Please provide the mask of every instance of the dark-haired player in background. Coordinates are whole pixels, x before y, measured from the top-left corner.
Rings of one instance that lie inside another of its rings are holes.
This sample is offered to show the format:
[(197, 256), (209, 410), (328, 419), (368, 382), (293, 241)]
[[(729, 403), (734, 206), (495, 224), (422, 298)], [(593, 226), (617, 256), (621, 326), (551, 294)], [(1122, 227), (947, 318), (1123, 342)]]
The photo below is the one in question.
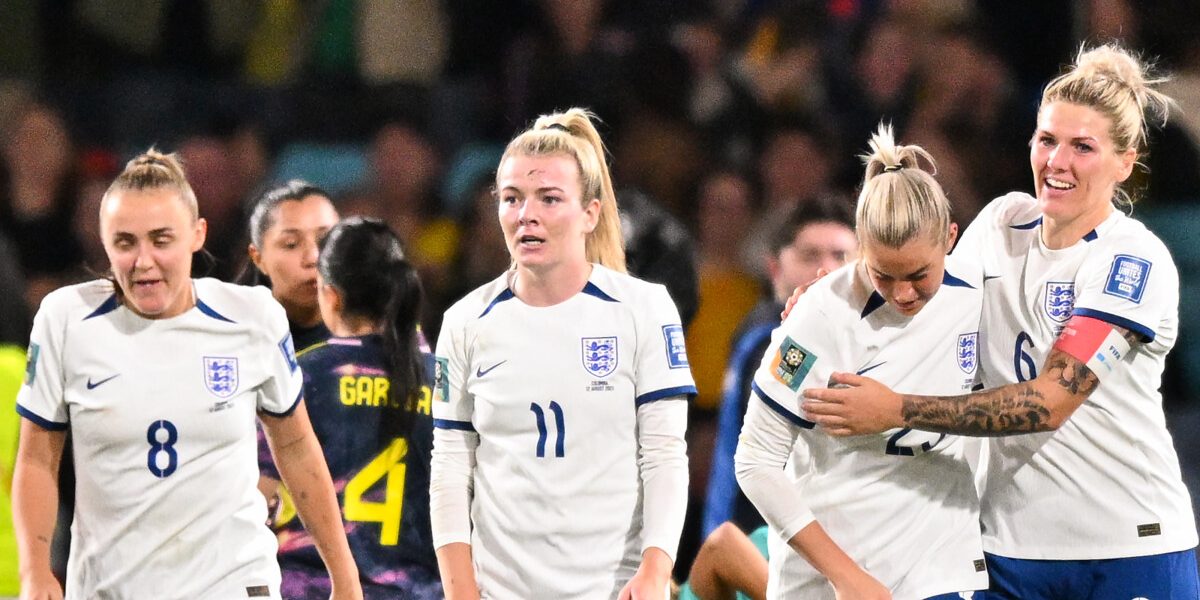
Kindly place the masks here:
[[(405, 257), (396, 234), (381, 221), (352, 217), (334, 226), (323, 240), (318, 265), (318, 299), (323, 319), (334, 336), (298, 354), (315, 430), (334, 480), (352, 553), (359, 564), (365, 598), (442, 598), (442, 591), (430, 534), (428, 485), (432, 432), (428, 378), (432, 373), (430, 355), (422, 346), (417, 328), (422, 292), (416, 270)], [(327, 599), (330, 584), (311, 540), (293, 511), (285, 490), (277, 520), (283, 597)]]

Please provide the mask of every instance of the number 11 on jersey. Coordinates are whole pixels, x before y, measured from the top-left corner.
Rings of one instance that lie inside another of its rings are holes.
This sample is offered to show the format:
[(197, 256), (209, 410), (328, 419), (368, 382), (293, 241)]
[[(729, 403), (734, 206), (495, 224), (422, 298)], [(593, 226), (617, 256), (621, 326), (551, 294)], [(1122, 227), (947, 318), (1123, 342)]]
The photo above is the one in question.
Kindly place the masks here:
[[(554, 452), (554, 457), (560, 458), (565, 456), (565, 423), (562, 408), (556, 401), (549, 401), (549, 408), (554, 416), (556, 432), (556, 438)], [(534, 414), (539, 435), (536, 448), (536, 457), (545, 458), (545, 449), (548, 436), (547, 423), (544, 409), (538, 403), (531, 403), (530, 409)]]

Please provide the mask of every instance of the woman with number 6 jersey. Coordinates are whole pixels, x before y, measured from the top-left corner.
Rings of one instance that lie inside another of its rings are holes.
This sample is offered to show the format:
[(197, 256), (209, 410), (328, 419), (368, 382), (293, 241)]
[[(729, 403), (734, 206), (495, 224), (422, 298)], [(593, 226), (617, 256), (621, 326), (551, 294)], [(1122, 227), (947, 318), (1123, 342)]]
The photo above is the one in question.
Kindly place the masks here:
[(832, 372), (850, 370), (931, 393), (969, 392), (976, 380), (978, 325), (982, 299), (979, 274), (947, 256), (956, 233), (946, 196), (932, 174), (933, 159), (919, 146), (896, 146), (890, 128), (883, 127), (872, 137), (855, 218), (861, 258), (824, 277), (807, 290), (774, 335), (756, 374), (735, 459), (738, 482), (772, 528), (768, 597), (849, 600), (952, 598), (987, 586), (978, 522), (978, 500), (969, 462), (977, 458), (978, 447), (961, 438), (897, 428), (877, 434), (847, 439), (831, 437), (813, 426), (800, 409), (802, 387), (824, 386)]
[(334, 584), (334, 598), (362, 598), (358, 574), (339, 521), (334, 490), (301, 397), (301, 380), (284, 311), (267, 290), (190, 277), (193, 253), (202, 249), (207, 228), (181, 166), (174, 157), (151, 150), (131, 160), (106, 192), (100, 207), (100, 229), (113, 278), (63, 288), (46, 297), (34, 322), (25, 383), (17, 398), (17, 411), (24, 416), (13, 483), (14, 517), (18, 538), (23, 598), (61, 598), (62, 591), (50, 570), (49, 547), (55, 523), (57, 474), (66, 430), (73, 431), (76, 474), (76, 502), (65, 588), (67, 598), (281, 598), (275, 540), (265, 525), (267, 508), (257, 490), (255, 412), (261, 416), (282, 475), (312, 533)]
[(542, 117), (509, 144), (497, 170), (498, 217), (515, 267), (448, 309), (438, 344), (434, 397), (435, 441), (431, 490), (431, 519), (441, 573), (448, 598), (666, 598), (687, 497), (686, 398), (695, 393), (677, 311), (665, 288), (626, 275), (619, 219), (602, 143), (587, 111), (575, 109)]
[(915, 388), (897, 384), (900, 395), (869, 379), (846, 374), (833, 379), (856, 388), (807, 390), (809, 417), (838, 434), (857, 434), (896, 427), (991, 437), (980, 509), (992, 586), (986, 598), (1057, 599), (1197, 598), (1196, 529), (1191, 503), (1165, 421), (1159, 392), (1165, 357), (1177, 338), (1179, 275), (1165, 246), (1141, 224), (1115, 208), (1130, 200), (1121, 187), (1133, 170), (1146, 138), (1146, 114), (1165, 117), (1170, 100), (1151, 87), (1157, 82), (1138, 59), (1119, 46), (1102, 46), (1081, 52), (1074, 67), (1045, 87), (1029, 151), (1036, 196), (1013, 192), (990, 203), (971, 224), (955, 254), (982, 264), (985, 296), (981, 336), (983, 383), (990, 389), (965, 396), (938, 397), (911, 395)]
[[(442, 598), (442, 591), (429, 526), (429, 469), (432, 446), (431, 391), (426, 378), (432, 375), (432, 357), (422, 346), (417, 327), (423, 290), (415, 268), (405, 257), (399, 238), (380, 220), (350, 217), (331, 228), (321, 242), (317, 265), (318, 303), (323, 320), (334, 336), (297, 354), (304, 377), (304, 393), (315, 431), (331, 473), (343, 511), (346, 535), (361, 575), (365, 599), (404, 598), (414, 600)], [(298, 600), (317, 600), (329, 597), (330, 583), (313, 542), (295, 513), (291, 494), (285, 493), (275, 523), (279, 539), (283, 597)], [(278, 478), (265, 464), (265, 476)]]

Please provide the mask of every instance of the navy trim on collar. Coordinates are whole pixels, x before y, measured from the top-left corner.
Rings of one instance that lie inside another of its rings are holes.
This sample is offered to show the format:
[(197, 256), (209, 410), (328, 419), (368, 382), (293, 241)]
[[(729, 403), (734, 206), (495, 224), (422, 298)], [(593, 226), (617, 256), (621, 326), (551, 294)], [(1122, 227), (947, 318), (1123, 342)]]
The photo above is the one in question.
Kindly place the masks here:
[[(1010, 225), (1009, 228), (1020, 230), (1030, 230), (1035, 228), (1042, 223), (1044, 217), (1040, 217), (1028, 223), (1017, 225)], [(1090, 242), (1098, 239), (1097, 231), (1093, 229), (1084, 236), (1083, 240)]]
[(499, 294), (485, 309), (479, 316), (479, 319), (487, 315), (491, 311), (493, 307), (502, 302), (515, 298), (515, 295), (512, 290), (507, 288)]
[(976, 288), (967, 282), (954, 276), (948, 271), (944, 271), (943, 281), (942, 284), (945, 285), (974, 289)]
[(121, 305), (115, 293), (114, 293), (92, 312), (83, 319), (85, 320), (104, 315), (117, 309)]
[(218, 320), (230, 323), (235, 323), (235, 322), (222, 315), (198, 298), (196, 299), (196, 307), (201, 313)]
[(864, 318), (879, 308), (886, 304), (886, 300), (876, 291), (872, 291), (871, 295), (863, 309), (861, 314), (861, 318)]
[(619, 302), (619, 301), (611, 297), (590, 281), (588, 281), (582, 291), (585, 294), (587, 294), (608, 302)]

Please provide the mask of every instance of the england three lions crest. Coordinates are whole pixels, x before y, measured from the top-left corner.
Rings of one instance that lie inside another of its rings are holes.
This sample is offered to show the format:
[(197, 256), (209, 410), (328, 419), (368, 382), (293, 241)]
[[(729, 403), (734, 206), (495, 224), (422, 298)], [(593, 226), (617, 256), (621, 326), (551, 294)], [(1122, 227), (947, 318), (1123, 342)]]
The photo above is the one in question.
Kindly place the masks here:
[(237, 358), (229, 357), (203, 357), (205, 384), (208, 390), (217, 397), (226, 398), (232, 395), (237, 391), (239, 383), (238, 362)]
[(1075, 300), (1074, 282), (1055, 282), (1046, 283), (1044, 306), (1047, 316), (1056, 323), (1065, 323), (1071, 316)]
[(586, 337), (581, 339), (583, 364), (587, 372), (596, 377), (602, 378), (614, 373), (618, 363), (617, 337)]
[(978, 332), (965, 333), (958, 336), (957, 350), (956, 351), (958, 364), (961, 370), (968, 374), (972, 374), (976, 371), (978, 360)]

